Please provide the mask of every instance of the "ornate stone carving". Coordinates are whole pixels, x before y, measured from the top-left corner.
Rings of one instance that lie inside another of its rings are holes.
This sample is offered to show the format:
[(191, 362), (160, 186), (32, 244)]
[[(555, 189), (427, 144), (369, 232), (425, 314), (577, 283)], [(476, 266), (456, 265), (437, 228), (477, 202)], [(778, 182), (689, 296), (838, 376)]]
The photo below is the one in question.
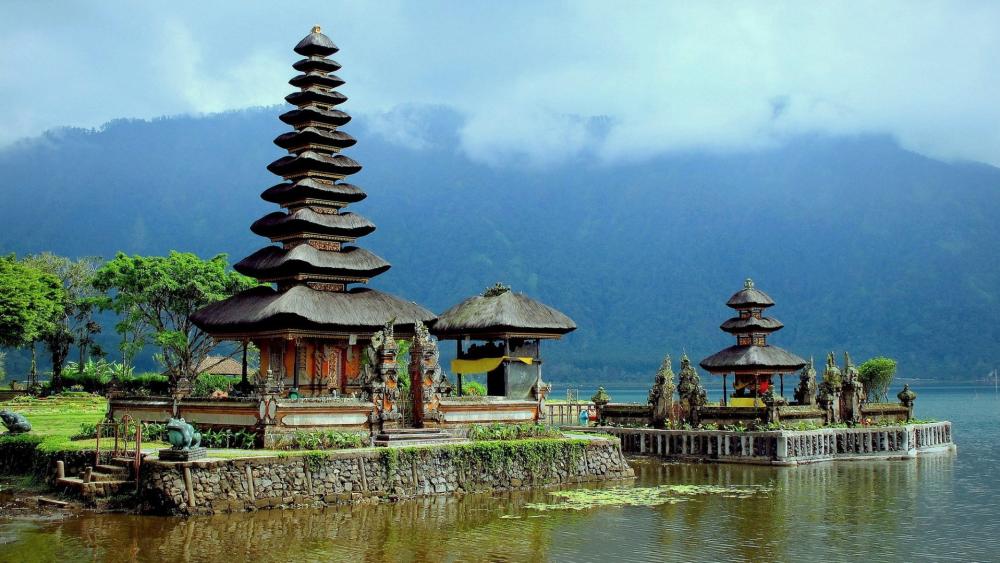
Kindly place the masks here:
[(816, 371), (814, 367), (814, 360), (810, 357), (810, 364), (801, 370), (799, 383), (795, 390), (794, 395), (796, 402), (801, 405), (816, 406), (817, 385), (816, 380)]
[(648, 395), (648, 402), (652, 409), (652, 421), (654, 426), (662, 429), (670, 418), (673, 402), (673, 396), (675, 389), (674, 378), (675, 374), (672, 369), (672, 360), (669, 353), (662, 362), (655, 376), (654, 383)]
[(373, 432), (378, 426), (395, 425), (403, 417), (397, 406), (400, 396), (398, 381), (397, 354), (398, 350), (393, 331), (394, 318), (387, 322), (383, 330), (374, 334), (369, 345), (365, 350), (364, 364), (362, 370), (362, 398), (372, 401), (374, 409), (370, 418)]
[(701, 386), (700, 377), (688, 358), (685, 353), (682, 357), (677, 389), (682, 410), (686, 419), (693, 423), (697, 423), (699, 408), (707, 403), (707, 391)]
[(854, 365), (850, 358), (849, 353), (845, 351), (844, 358), (844, 365), (840, 399), (841, 415), (841, 420), (854, 424), (860, 422), (862, 417), (861, 406), (865, 398), (865, 393), (858, 369)]
[(423, 323), (418, 321), (415, 325), (415, 332), (410, 349), (410, 360), (409, 371), (412, 390), (417, 392), (419, 401), (415, 400), (414, 409), (422, 409), (420, 418), (425, 421), (443, 422), (439, 407), (440, 399), (451, 392), (452, 387), (440, 367), (437, 341), (430, 334), (427, 328)]

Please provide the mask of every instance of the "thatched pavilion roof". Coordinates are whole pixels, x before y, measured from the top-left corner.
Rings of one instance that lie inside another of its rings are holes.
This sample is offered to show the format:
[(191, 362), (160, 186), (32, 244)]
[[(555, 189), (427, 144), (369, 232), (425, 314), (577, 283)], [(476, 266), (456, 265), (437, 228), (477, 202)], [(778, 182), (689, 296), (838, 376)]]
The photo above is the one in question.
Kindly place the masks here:
[(771, 345), (761, 346), (740, 346), (736, 345), (722, 350), (702, 360), (699, 366), (712, 373), (731, 373), (737, 371), (752, 371), (758, 373), (788, 373), (799, 370), (808, 364), (805, 360), (798, 356), (779, 347)]
[(772, 306), (775, 304), (771, 297), (764, 292), (754, 287), (753, 281), (748, 278), (745, 282), (745, 287), (731, 296), (726, 305), (733, 308), (738, 308), (757, 307), (764, 308)]
[(356, 288), (346, 292), (333, 292), (316, 290), (304, 285), (298, 285), (281, 292), (267, 286), (262, 286), (245, 291), (224, 301), (209, 305), (192, 315), (191, 319), (200, 328), (211, 334), (235, 336), (254, 333), (276, 333), (300, 331), (329, 332), (334, 328), (343, 333), (369, 334), (381, 329), (387, 321), (394, 319), (397, 333), (404, 334), (412, 333), (416, 321), (431, 323), (435, 317), (433, 313), (415, 303), (403, 300), (393, 295), (366, 288)]
[(576, 329), (576, 323), (563, 313), (523, 294), (511, 291), (507, 288), (503, 292), (489, 291), (484, 295), (478, 295), (465, 300), (441, 314), (431, 330), (438, 338), (448, 339), (461, 338), (465, 336), (498, 337), (514, 335), (556, 338)]

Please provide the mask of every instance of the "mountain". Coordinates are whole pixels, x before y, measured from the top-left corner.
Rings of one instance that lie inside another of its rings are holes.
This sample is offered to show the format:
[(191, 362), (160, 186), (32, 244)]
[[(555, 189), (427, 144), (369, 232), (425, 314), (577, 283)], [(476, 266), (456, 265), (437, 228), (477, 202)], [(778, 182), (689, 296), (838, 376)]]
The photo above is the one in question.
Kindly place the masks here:
[[(631, 163), (585, 156), (544, 166), (520, 161), (484, 164), (467, 159), (460, 147), (461, 116), (445, 107), (413, 107), (400, 110), (406, 131), (379, 117), (360, 117), (344, 128), (360, 140), (348, 153), (366, 168), (351, 179), (370, 194), (356, 209), (379, 225), (364, 244), (394, 265), (372, 284), (440, 311), (499, 280), (563, 310), (578, 322), (578, 332), (548, 347), (546, 372), (551, 379), (614, 382), (622, 378), (650, 379), (663, 354), (687, 352), (695, 361), (732, 343), (717, 326), (732, 313), (722, 303), (750, 277), (778, 303), (771, 312), (787, 326), (770, 340), (805, 357), (848, 349), (857, 361), (879, 354), (899, 358), (901, 376), (958, 380), (982, 376), (1000, 361), (1000, 224), (1000, 169), (980, 164), (936, 161), (905, 150), (888, 137), (800, 137), (770, 149), (728, 153), (684, 152)], [(0, 253), (50, 250), (64, 255), (162, 254), (173, 248), (208, 256), (225, 251), (234, 262), (266, 243), (248, 231), (249, 223), (273, 209), (257, 194), (278, 181), (264, 167), (282, 152), (269, 141), (287, 128), (275, 118), (281, 107), (206, 116), (111, 122), (98, 131), (62, 129), (0, 151)]]

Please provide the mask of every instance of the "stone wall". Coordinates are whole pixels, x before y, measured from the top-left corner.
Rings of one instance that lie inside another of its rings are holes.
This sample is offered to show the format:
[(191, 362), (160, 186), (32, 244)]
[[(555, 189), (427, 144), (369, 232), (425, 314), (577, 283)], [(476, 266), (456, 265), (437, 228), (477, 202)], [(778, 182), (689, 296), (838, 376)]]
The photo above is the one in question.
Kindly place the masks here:
[(375, 502), (438, 494), (507, 490), (528, 487), (629, 478), (634, 476), (615, 440), (595, 439), (547, 439), (501, 442), (479, 442), (440, 446), (311, 452), (278, 457), (225, 460), (212, 459), (181, 463), (151, 461), (143, 464), (141, 491), (142, 510), (149, 513), (188, 514), (242, 511), (276, 507), (308, 506), (337, 503)]

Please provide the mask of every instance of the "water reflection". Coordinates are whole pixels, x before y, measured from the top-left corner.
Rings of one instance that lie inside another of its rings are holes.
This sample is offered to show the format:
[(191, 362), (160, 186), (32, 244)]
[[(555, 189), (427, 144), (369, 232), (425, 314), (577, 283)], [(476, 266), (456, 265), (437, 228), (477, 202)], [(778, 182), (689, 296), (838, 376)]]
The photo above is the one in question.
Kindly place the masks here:
[(960, 518), (935, 518), (935, 507), (956, 507), (975, 499), (954, 499), (954, 454), (941, 454), (907, 462), (828, 463), (791, 468), (728, 465), (637, 463), (636, 487), (664, 484), (771, 485), (769, 495), (743, 499), (701, 495), (683, 503), (653, 507), (609, 507), (580, 511), (536, 511), (524, 508), (525, 503), (546, 501), (546, 491), (424, 499), (396, 504), (293, 511), (274, 511), (187, 519), (107, 515), (84, 515), (57, 522), (10, 522), (0, 525), (0, 560), (199, 561), (231, 560), (295, 561), (527, 561), (572, 560), (577, 561), (674, 559), (697, 560), (741, 559), (755, 561), (877, 558), (883, 560), (904, 560), (962, 554), (964, 559), (991, 558), (997, 535), (980, 526), (981, 533), (972, 532)]

